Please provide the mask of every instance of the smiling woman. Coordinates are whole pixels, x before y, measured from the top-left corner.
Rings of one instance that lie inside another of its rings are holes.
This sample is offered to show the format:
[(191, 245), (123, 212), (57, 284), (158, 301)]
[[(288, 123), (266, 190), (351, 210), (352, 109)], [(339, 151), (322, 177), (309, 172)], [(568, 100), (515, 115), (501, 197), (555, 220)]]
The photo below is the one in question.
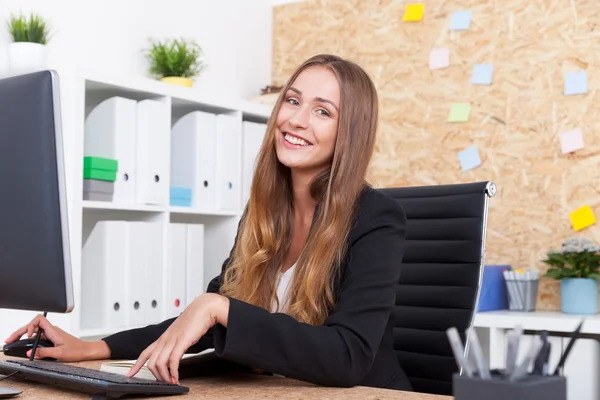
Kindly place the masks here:
[(211, 348), (236, 369), (259, 370), (327, 386), (368, 386), (407, 390), (412, 389), (393, 349), (393, 310), (404, 249), (406, 222), (404, 211), (397, 201), (370, 187), (364, 179), (377, 135), (378, 97), (372, 81), (361, 66), (333, 55), (317, 55), (304, 62), (291, 77), (280, 94), (259, 153), (249, 198), (229, 257), (223, 264), (222, 273), (210, 282), (206, 293), (196, 298), (179, 317), (146, 327), (117, 333), (97, 342), (83, 342), (50, 325), (41, 315), (6, 341), (13, 340), (22, 332), (41, 326), (55, 347), (41, 350), (37, 355), (69, 360), (104, 358), (139, 358), (129, 375), (135, 375), (147, 360), (149, 370), (160, 380), (178, 382), (179, 361), (184, 353), (195, 353)]

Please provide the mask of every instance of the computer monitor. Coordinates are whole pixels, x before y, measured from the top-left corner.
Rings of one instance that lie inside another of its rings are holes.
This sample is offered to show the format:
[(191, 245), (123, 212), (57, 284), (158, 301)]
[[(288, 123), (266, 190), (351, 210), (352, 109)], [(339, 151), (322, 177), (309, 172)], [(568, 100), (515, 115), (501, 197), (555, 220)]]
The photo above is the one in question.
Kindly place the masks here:
[(58, 74), (53, 71), (41, 71), (0, 79), (0, 222), (3, 226), (0, 230), (0, 308), (46, 312), (66, 313), (72, 311), (74, 304), (72, 283), (68, 215), (65, 179), (59, 86)]

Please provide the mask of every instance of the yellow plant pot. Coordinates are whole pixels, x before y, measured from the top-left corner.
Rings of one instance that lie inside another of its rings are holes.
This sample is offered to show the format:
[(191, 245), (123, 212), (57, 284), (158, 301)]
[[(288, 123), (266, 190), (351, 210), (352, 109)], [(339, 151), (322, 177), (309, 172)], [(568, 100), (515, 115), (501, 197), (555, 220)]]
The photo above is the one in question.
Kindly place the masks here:
[(160, 79), (160, 81), (168, 83), (178, 85), (186, 87), (191, 88), (193, 84), (193, 80), (191, 78), (185, 77), (164, 77)]

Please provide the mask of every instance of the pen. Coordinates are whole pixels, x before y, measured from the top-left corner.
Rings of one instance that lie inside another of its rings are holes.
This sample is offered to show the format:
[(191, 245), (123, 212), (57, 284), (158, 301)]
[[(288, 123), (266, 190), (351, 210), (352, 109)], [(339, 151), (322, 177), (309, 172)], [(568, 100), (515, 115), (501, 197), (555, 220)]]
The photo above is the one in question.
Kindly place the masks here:
[(548, 375), (548, 362), (551, 349), (551, 345), (548, 340), (548, 331), (543, 331), (539, 334), (542, 341), (542, 346), (535, 360), (534, 364), (533, 375), (541, 375), (545, 376)]
[(475, 364), (479, 372), (479, 377), (483, 379), (491, 379), (489, 368), (484, 359), (483, 354), (478, 337), (477, 333), (473, 327), (471, 327), (468, 334), (471, 341), (471, 352), (474, 358)]
[(446, 332), (454, 355), (456, 361), (458, 366), (468, 377), (472, 377), (473, 375), (472, 371), (469, 365), (467, 360), (464, 355), (464, 348), (460, 339), (460, 337), (456, 328), (452, 327), (453, 328), (448, 328)]
[(507, 335), (507, 339), (508, 343), (506, 357), (506, 370), (505, 372), (507, 376), (511, 375), (515, 369), (519, 346), (521, 337), (524, 329), (520, 326), (516, 326), (513, 330), (509, 331)]
[(564, 353), (562, 355), (557, 366), (554, 371), (553, 375), (555, 376), (559, 375), (560, 370), (562, 369), (571, 350), (573, 346), (575, 341), (578, 339), (584, 320), (582, 320), (576, 329), (571, 335), (571, 338)]
[(527, 375), (528, 368), (541, 348), (542, 344), (541, 339), (537, 336), (535, 336), (531, 345), (529, 351), (526, 356), (522, 363), (516, 368), (510, 376), (509, 379), (512, 382), (518, 380)]

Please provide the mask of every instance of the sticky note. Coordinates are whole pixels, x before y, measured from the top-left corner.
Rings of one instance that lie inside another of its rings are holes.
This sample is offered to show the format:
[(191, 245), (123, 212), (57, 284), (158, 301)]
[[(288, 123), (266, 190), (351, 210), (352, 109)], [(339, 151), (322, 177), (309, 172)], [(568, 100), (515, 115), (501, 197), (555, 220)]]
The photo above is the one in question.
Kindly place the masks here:
[(594, 214), (592, 210), (588, 205), (584, 205), (586, 206), (581, 207), (574, 211), (569, 214), (573, 229), (576, 231), (579, 231), (596, 223)]
[(471, 18), (471, 10), (462, 10), (460, 11), (456, 11), (452, 13), (450, 27), (451, 30), (467, 30), (470, 28)]
[(470, 84), (489, 85), (492, 83), (493, 69), (493, 64), (476, 64), (473, 68), (470, 82), (472, 83)]
[(449, 122), (465, 122), (469, 120), (470, 111), (471, 107), (470, 103), (453, 103), (451, 106), (450, 113), (448, 119)]
[(431, 70), (445, 68), (449, 66), (449, 48), (439, 48), (431, 50), (429, 58), (429, 67)]
[(582, 133), (581, 129), (577, 129), (565, 132), (560, 134), (560, 143), (562, 154), (570, 153), (583, 148), (584, 146)]
[(462, 170), (466, 172), (481, 165), (481, 159), (478, 150), (476, 146), (470, 146), (458, 154)]
[(403, 17), (403, 21), (407, 21), (412, 22), (420, 21), (422, 19), (424, 10), (424, 4), (408, 4), (406, 7), (404, 16)]
[(568, 73), (565, 75), (564, 86), (564, 95), (574, 95), (583, 94), (587, 93), (588, 87), (588, 80), (587, 71), (579, 71), (581, 72)]

